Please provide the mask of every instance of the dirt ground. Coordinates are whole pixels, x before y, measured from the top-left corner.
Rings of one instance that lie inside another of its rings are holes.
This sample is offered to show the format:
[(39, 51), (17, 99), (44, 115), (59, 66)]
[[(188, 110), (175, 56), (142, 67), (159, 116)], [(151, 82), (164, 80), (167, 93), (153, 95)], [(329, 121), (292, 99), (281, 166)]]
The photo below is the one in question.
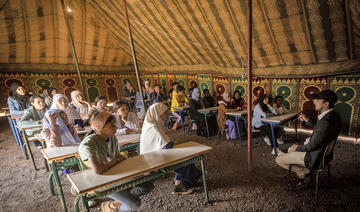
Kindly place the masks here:
[[(287, 171), (276, 165), (274, 156), (270, 154), (271, 150), (262, 139), (261, 134), (254, 134), (253, 145), (253, 170), (250, 174), (247, 169), (247, 146), (234, 145), (234, 141), (226, 141), (223, 137), (217, 145), (215, 136), (210, 139), (197, 137), (194, 133), (184, 136), (179, 129), (176, 133), (171, 132), (176, 138), (176, 142), (179, 143), (192, 140), (213, 147), (213, 151), (205, 155), (205, 165), (207, 172), (207, 182), (210, 200), (210, 204), (205, 204), (203, 186), (196, 187), (193, 194), (185, 196), (172, 196), (171, 192), (173, 187), (172, 174), (154, 181), (155, 187), (154, 191), (142, 198), (142, 205), (138, 211), (360, 211), (360, 145), (339, 141), (335, 149), (335, 159), (332, 163), (331, 187), (326, 188), (326, 175), (320, 177), (320, 189), (319, 193), (320, 203), (316, 206), (314, 197), (315, 189), (313, 182), (310, 188), (298, 191), (287, 191)], [(0, 212), (11, 211), (61, 211), (61, 204), (57, 195), (50, 195), (47, 178), (49, 173), (45, 171), (40, 151), (32, 147), (35, 154), (36, 162), (40, 170), (35, 171), (32, 166), (31, 161), (23, 159), (19, 148), (16, 144), (6, 119), (0, 118)], [(68, 209), (73, 212), (73, 202), (75, 198), (70, 194), (70, 184), (65, 175), (61, 174), (61, 179)], [(295, 138), (294, 134), (287, 134), (285, 142), (280, 148), (286, 150), (288, 146), (294, 143)], [(91, 209), (93, 211), (101, 211), (99, 202)], [(305, 135), (299, 135), (300, 141), (304, 140)]]

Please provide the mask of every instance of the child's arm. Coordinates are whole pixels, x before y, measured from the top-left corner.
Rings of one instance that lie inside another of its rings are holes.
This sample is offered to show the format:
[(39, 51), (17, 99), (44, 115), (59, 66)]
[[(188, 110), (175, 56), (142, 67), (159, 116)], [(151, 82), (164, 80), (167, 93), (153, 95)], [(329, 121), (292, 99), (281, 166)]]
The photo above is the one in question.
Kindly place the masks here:
[(89, 160), (90, 163), (92, 168), (93, 168), (95, 173), (97, 174), (101, 174), (108, 170), (114, 166), (118, 163), (126, 159), (123, 155), (118, 152), (113, 160), (107, 162), (103, 164), (100, 163), (96, 156), (90, 157)]

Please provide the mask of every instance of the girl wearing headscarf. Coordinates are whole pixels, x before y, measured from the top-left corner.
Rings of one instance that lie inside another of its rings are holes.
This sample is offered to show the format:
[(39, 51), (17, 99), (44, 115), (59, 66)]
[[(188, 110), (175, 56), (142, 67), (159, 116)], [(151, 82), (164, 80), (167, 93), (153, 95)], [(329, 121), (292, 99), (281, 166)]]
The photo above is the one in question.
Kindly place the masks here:
[[(120, 162), (127, 159), (127, 154), (119, 152), (118, 142), (115, 136), (116, 130), (116, 118), (108, 112), (103, 111), (101, 112), (97, 112), (90, 117), (91, 128), (94, 132), (84, 138), (79, 147), (79, 151), (80, 161), (83, 169), (92, 169), (97, 174), (102, 174)], [(144, 195), (152, 191), (154, 187), (153, 182), (147, 182), (134, 186), (130, 191), (128, 189), (107, 195), (116, 202), (106, 202), (101, 204), (102, 211), (132, 211), (138, 209), (141, 204), (140, 196)]]
[(67, 115), (65, 111), (67, 110), (68, 106), (68, 101), (67, 97), (61, 94), (56, 94), (53, 99), (53, 103), (49, 110), (45, 114), (43, 121), (43, 129), (41, 132), (42, 136), (45, 138), (48, 148), (79, 143), (80, 139), (73, 125), (69, 120)]
[[(55, 94), (53, 97), (53, 102), (50, 108), (51, 109), (59, 109), (65, 112), (68, 118), (69, 123), (70, 123), (74, 125), (75, 123), (75, 119), (81, 119), (80, 114), (76, 109), (74, 106), (69, 106), (69, 101), (67, 97), (65, 95), (61, 94)], [(61, 103), (64, 103), (64, 105), (61, 105)], [(81, 128), (82, 127), (76, 126), (77, 127)], [(66, 103), (66, 108), (65, 105), (65, 101)]]
[(189, 103), (190, 107), (189, 112), (191, 119), (194, 120), (197, 127), (197, 135), (200, 136), (206, 136), (206, 128), (204, 120), (204, 115), (198, 112), (198, 109), (201, 109), (200, 100), (200, 92), (199, 88), (194, 88), (192, 92), (191, 98)]
[(17, 83), (13, 83), (11, 86), (11, 91), (12, 95), (9, 97), (7, 102), (10, 110), (10, 113), (16, 115), (22, 115), (23, 111), (26, 109), (31, 107), (28, 100), (29, 100), (29, 97), (25, 90), (23, 86), (22, 86)]
[(247, 108), (247, 104), (243, 98), (241, 97), (241, 93), (239, 91), (235, 91), (231, 100), (231, 103), (232, 107), (240, 107), (242, 111), (243, 110)]
[(228, 130), (227, 139), (228, 137), (231, 139), (235, 139), (237, 138), (235, 124), (235, 120), (232, 119), (232, 117), (227, 117), (226, 113), (229, 112), (241, 110), (241, 108), (240, 107), (232, 108), (230, 104), (230, 100), (231, 100), (229, 95), (226, 91), (223, 95), (223, 100), (221, 100), (217, 103), (219, 103), (217, 120), (219, 128), (220, 128), (220, 133), (223, 134), (225, 130), (225, 126), (228, 126)]
[[(173, 147), (173, 143), (171, 138), (166, 134), (166, 129), (163, 123), (168, 120), (169, 112), (167, 106), (162, 103), (156, 103), (150, 106), (146, 114), (145, 120), (143, 125), (142, 132), (140, 140), (140, 155), (145, 154), (151, 152), (157, 151), (163, 149), (169, 149)], [(192, 192), (191, 186), (193, 186), (200, 178), (202, 174), (201, 171), (196, 168), (194, 164), (189, 165), (175, 170), (175, 186), (172, 194), (188, 194)]]
[(206, 108), (213, 107), (215, 106), (215, 102), (213, 97), (211, 95), (208, 89), (205, 89), (203, 90), (204, 96), (201, 100), (201, 104), (202, 108)]
[(87, 119), (91, 116), (92, 112), (90, 109), (91, 109), (91, 105), (87, 102), (85, 101), (84, 96), (82, 93), (82, 92), (76, 90), (71, 92), (71, 98), (72, 102), (68, 105), (74, 107), (75, 107), (76, 111), (79, 112), (81, 118)]
[[(270, 105), (269, 101), (269, 97), (265, 94), (263, 94), (259, 99), (258, 104), (255, 106), (253, 114), (252, 123), (252, 127), (253, 127), (262, 131), (266, 133), (267, 135), (264, 139), (265, 142), (272, 147), (272, 154), (275, 154), (273, 147), (273, 143), (269, 141), (272, 136), (271, 128), (269, 125), (265, 124), (262, 123), (261, 118), (265, 118), (271, 116), (277, 115), (277, 113), (275, 109)], [(278, 138), (279, 136), (280, 128), (278, 127), (273, 127), (275, 135), (275, 145), (277, 149), (277, 154), (280, 155), (284, 153), (278, 148), (278, 143), (284, 143)]]

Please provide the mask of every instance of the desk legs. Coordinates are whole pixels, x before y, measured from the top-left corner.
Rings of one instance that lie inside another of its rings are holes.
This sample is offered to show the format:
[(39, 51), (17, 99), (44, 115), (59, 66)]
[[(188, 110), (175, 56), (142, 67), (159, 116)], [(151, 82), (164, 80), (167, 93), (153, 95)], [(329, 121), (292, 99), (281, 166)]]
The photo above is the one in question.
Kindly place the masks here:
[(201, 162), (202, 175), (203, 179), (203, 183), (205, 195), (205, 200), (207, 204), (209, 201), (209, 199), (208, 194), (206, 181), (205, 170), (203, 157), (202, 157), (200, 162)]
[(207, 114), (204, 114), (205, 122), (207, 133), (207, 137), (209, 138), (210, 137), (209, 133), (209, 129), (207, 119)]
[(32, 152), (31, 147), (27, 138), (27, 136), (24, 129), (23, 131), (22, 129), (21, 134), (22, 132), (22, 136), (25, 141), (27, 147), (28, 153), (29, 151), (30, 158), (32, 162), (34, 168), (37, 172), (37, 169), (34, 159)]
[[(58, 174), (58, 170), (56, 166), (55, 161), (52, 161), (51, 166), (52, 171), (55, 181), (57, 188), (58, 193), (63, 209), (63, 211), (67, 212), (67, 209), (65, 200), (62, 188), (60, 181), (59, 175)], [(50, 179), (50, 176), (49, 177)]]
[(271, 123), (270, 125), (271, 129), (272, 137), (273, 148), (275, 153), (275, 156), (277, 156), (277, 154), (275, 142), (275, 136), (273, 127), (274, 127)]
[(75, 212), (79, 212), (79, 203), (80, 199), (83, 199), (82, 195), (79, 195), (75, 198), (74, 203), (74, 210)]
[(237, 132), (239, 139), (240, 147), (242, 143), (241, 138), (239, 126), (238, 120), (239, 122), (239, 117), (236, 116), (235, 119)]

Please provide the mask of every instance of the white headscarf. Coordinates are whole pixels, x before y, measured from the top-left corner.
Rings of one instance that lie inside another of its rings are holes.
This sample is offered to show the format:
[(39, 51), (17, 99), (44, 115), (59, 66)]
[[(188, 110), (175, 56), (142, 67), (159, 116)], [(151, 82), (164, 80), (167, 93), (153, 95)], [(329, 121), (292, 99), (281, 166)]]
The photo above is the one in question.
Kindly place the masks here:
[(74, 90), (76, 91), (72, 91), (71, 94), (72, 105), (74, 105), (77, 109), (78, 107), (78, 110), (81, 115), (83, 114), (87, 114), (88, 110), (88, 105), (84, 103), (80, 103), (77, 98), (77, 95), (82, 94), (80, 91)]
[(142, 130), (140, 141), (140, 154), (143, 154), (151, 152), (161, 150), (170, 140), (170, 138), (167, 134), (166, 136), (164, 122), (159, 116), (169, 109), (162, 103), (156, 103), (151, 105), (148, 110), (146, 114)]
[[(63, 110), (66, 114), (68, 116), (69, 122), (69, 123), (74, 124), (74, 120), (77, 119), (81, 119), (79, 112), (77, 111), (75, 107), (72, 107), (68, 106), (65, 111)], [(65, 95), (61, 94), (57, 94), (53, 96), (53, 102), (50, 108), (51, 109), (61, 110), (62, 109), (58, 108), (58, 105), (57, 105), (60, 98), (65, 98), (68, 102), (68, 98)]]
[(64, 98), (69, 102), (68, 98), (64, 95), (62, 94), (57, 94), (53, 96), (53, 99), (52, 104), (50, 108), (50, 109), (54, 109), (61, 110), (57, 105), (60, 98)]

